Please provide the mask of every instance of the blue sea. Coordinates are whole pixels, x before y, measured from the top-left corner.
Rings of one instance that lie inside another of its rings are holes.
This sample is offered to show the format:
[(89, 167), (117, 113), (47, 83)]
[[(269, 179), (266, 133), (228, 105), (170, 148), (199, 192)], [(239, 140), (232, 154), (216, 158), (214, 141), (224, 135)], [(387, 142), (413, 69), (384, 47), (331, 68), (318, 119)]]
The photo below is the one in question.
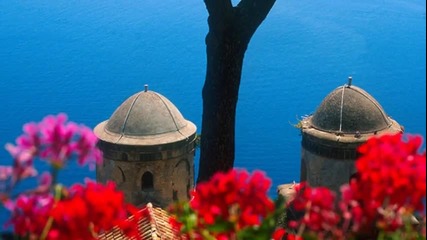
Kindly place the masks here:
[[(71, 120), (92, 127), (107, 119), (126, 98), (144, 89), (144, 84), (170, 99), (180, 110), (185, 117), (201, 128), (202, 103), (201, 92), (206, 72), (205, 37), (207, 30), (207, 12), (202, 0), (171, 0), (115, 1), (93, 0), (72, 1), (64, 0), (46, 1), (34, 0), (30, 1), (0, 1), (0, 145), (13, 141), (22, 132), (21, 127), (25, 122), (40, 121), (45, 115), (66, 112)], [(299, 180), (301, 135), (293, 126), (304, 115), (313, 113), (324, 97), (335, 88), (346, 83), (348, 75), (353, 77), (353, 84), (363, 88), (378, 100), (389, 115), (403, 125), (408, 133), (417, 133), (426, 136), (426, 0), (328, 0), (318, 1), (296, 0), (278, 0), (268, 17), (256, 32), (246, 53), (238, 105), (236, 129), (236, 167), (252, 170), (261, 168), (272, 180), (271, 196), (275, 196), (276, 185)], [(95, 173), (71, 164), (60, 176), (60, 180), (66, 184), (83, 181), (86, 177), (95, 178)], [(11, 163), (10, 155), (1, 147), (0, 152), (1, 164)], [(0, 216), (0, 222), (4, 222), (8, 215), (2, 210)]]

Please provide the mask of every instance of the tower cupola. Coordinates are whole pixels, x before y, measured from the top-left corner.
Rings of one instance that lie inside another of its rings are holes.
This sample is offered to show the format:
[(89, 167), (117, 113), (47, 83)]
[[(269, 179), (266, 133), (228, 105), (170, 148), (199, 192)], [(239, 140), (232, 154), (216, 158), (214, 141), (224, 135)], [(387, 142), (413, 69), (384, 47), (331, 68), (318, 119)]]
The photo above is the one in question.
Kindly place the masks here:
[(185, 119), (177, 108), (165, 97), (158, 93), (148, 90), (147, 85), (145, 90), (133, 95), (123, 102), (114, 112), (108, 120), (102, 122), (95, 127), (94, 131), (99, 140), (99, 146), (104, 154), (104, 165), (97, 168), (97, 181), (104, 182), (111, 180), (117, 183), (118, 188), (124, 192), (126, 200), (136, 205), (144, 204), (151, 202), (163, 207), (177, 200), (188, 200), (188, 192), (194, 183), (194, 157), (196, 134), (196, 126), (191, 122)]
[(381, 106), (372, 96), (362, 89), (353, 85), (350, 80), (348, 84), (337, 88), (330, 93), (321, 103), (313, 115), (307, 117), (301, 121), (302, 139), (301, 181), (306, 181), (312, 186), (326, 186), (338, 192), (340, 185), (348, 182), (350, 177), (355, 171), (354, 163), (357, 157), (357, 147), (366, 141), (370, 137), (382, 134), (392, 134), (403, 132), (403, 128), (396, 121), (389, 117)]

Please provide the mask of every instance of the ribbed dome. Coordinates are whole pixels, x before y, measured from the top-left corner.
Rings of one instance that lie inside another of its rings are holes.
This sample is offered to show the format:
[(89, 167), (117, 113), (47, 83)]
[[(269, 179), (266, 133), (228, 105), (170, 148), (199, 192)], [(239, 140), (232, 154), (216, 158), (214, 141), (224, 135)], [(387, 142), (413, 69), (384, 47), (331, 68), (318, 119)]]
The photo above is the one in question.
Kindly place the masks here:
[(371, 133), (383, 130), (389, 127), (392, 123), (391, 119), (386, 114), (378, 102), (370, 95), (359, 87), (353, 86), (343, 86), (337, 88), (326, 97), (316, 111), (310, 120), (312, 127), (325, 132), (344, 133)]
[(130, 97), (119, 106), (108, 120), (98, 125), (95, 129), (95, 134), (102, 140), (109, 142), (121, 144), (142, 145), (148, 145), (161, 144), (183, 140), (196, 132), (196, 127), (190, 122), (186, 120), (175, 106), (166, 98), (160, 94), (152, 91), (142, 91)]

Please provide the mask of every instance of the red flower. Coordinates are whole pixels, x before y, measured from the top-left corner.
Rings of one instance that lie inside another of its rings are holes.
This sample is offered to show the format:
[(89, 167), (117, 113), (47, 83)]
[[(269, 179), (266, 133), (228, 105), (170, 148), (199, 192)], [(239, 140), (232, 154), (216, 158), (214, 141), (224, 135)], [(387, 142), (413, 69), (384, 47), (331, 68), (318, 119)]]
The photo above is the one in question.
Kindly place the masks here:
[(199, 184), (193, 194), (193, 199), (190, 204), (192, 208), (196, 211), (200, 218), (204, 220), (201, 224), (213, 224), (218, 218), (224, 221), (237, 222), (237, 229), (260, 224), (261, 219), (274, 209), (273, 202), (267, 196), (267, 192), (271, 182), (266, 178), (264, 174), (260, 172), (256, 172), (251, 176), (245, 171), (240, 171), (234, 170), (227, 173), (218, 173), (208, 182)]
[(289, 240), (303, 240), (303, 237), (292, 234), (288, 234), (286, 239)]
[(277, 228), (279, 229), (276, 229), (272, 236), (272, 239), (275, 240), (281, 240), (284, 236), (286, 233), (285, 229), (281, 228)]
[(312, 188), (305, 184), (302, 185), (305, 187), (299, 188), (296, 197), (291, 204), (292, 204), (296, 211), (306, 212), (303, 218), (296, 222), (292, 223), (293, 226), (301, 225), (303, 224), (309, 229), (316, 232), (324, 232), (333, 231), (337, 225), (340, 221), (340, 217), (335, 211), (335, 195), (332, 191), (327, 188), (323, 187)]
[[(247, 171), (239, 170), (232, 170), (226, 173), (218, 173), (214, 175), (210, 181), (198, 184), (195, 190), (191, 193), (193, 197), (189, 204), (193, 213), (197, 219), (195, 227), (196, 231), (191, 233), (193, 238), (203, 235), (198, 230), (208, 229), (214, 226), (221, 226), (211, 233), (218, 239), (233, 239), (238, 231), (250, 227), (259, 226), (264, 218), (274, 210), (274, 202), (266, 196), (271, 183), (269, 179), (265, 177), (264, 173), (257, 171), (250, 175)], [(180, 220), (179, 214), (183, 212), (183, 208), (179, 206), (171, 210), (177, 215), (177, 220)], [(182, 225), (172, 220), (173, 225), (177, 229), (181, 229)]]
[[(123, 193), (115, 189), (115, 185), (111, 182), (106, 185), (98, 184), (94, 182), (88, 182), (87, 186), (75, 185), (65, 195), (61, 200), (55, 202), (52, 195), (22, 195), (13, 203), (6, 205), (12, 212), (12, 217), (8, 224), (14, 225), (14, 232), (19, 236), (32, 236), (39, 239), (45, 229), (46, 239), (96, 239), (99, 233), (110, 230), (114, 227), (119, 227), (126, 235), (135, 239), (139, 239), (138, 228), (138, 222), (144, 214), (124, 202)], [(133, 218), (128, 220), (128, 213), (132, 214)]]
[(409, 135), (405, 138), (400, 134), (395, 135), (386, 135), (371, 138), (364, 144), (360, 146), (358, 150), (361, 155), (355, 164), (358, 172), (356, 177), (351, 180), (349, 185), (342, 188), (342, 200), (340, 203), (340, 207), (343, 212), (346, 219), (351, 219), (352, 230), (362, 233), (370, 234), (375, 233), (376, 228), (387, 231), (393, 231), (403, 226), (402, 214), (413, 213), (414, 210), (422, 211), (425, 208), (423, 202), (426, 195), (426, 157), (425, 152), (419, 152), (423, 139), (419, 136), (413, 136)]
[(49, 218), (50, 212), (54, 203), (53, 195), (47, 194), (45, 195), (21, 195), (17, 198), (15, 202), (9, 202), (9, 204), (5, 205), (12, 213), (11, 218), (6, 225), (13, 225), (14, 229), (14, 233), (20, 236), (31, 236), (30, 237), (40, 236)]
[(109, 230), (116, 226), (122, 227), (124, 231), (133, 237), (137, 237), (137, 224), (131, 224), (126, 220), (128, 215), (128, 210), (132, 210), (133, 213), (137, 213), (125, 203), (123, 193), (115, 189), (115, 185), (111, 182), (106, 185), (98, 184), (94, 182), (87, 182), (86, 186), (78, 185), (73, 186), (69, 191), (69, 196), (65, 199), (60, 201), (53, 209), (51, 214), (54, 220), (54, 228), (58, 230), (57, 239), (96, 239), (98, 233)]
[[(365, 225), (372, 225), (372, 222), (385, 216), (378, 210), (386, 208), (388, 213), (395, 210), (395, 215), (398, 216), (398, 211), (402, 208), (422, 211), (424, 208), (423, 200), (426, 195), (426, 158), (425, 151), (421, 153), (419, 152), (422, 142), (422, 137), (408, 135), (405, 140), (401, 134), (397, 134), (371, 138), (358, 149), (361, 156), (356, 163), (357, 170), (360, 176), (349, 184), (354, 198), (362, 205)], [(395, 228), (399, 221), (393, 221), (393, 228), (390, 224), (391, 230)], [(385, 229), (389, 228), (384, 226)]]

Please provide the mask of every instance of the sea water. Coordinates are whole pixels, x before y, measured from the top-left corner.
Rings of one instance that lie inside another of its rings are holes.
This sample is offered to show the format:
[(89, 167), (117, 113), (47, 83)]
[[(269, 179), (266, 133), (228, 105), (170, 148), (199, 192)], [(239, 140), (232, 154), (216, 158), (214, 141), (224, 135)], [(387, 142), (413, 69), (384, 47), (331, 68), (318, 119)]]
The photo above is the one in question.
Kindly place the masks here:
[[(97, 0), (69, 1), (63, 0), (37, 1), (0, 1), (0, 146), (13, 141), (22, 131), (21, 126), (28, 121), (40, 121), (45, 115), (66, 112), (71, 120), (92, 127), (107, 119), (125, 99), (144, 88), (144, 84), (149, 84), (151, 90), (158, 92), (170, 99), (180, 110), (185, 118), (195, 123), (200, 133), (201, 126), (202, 104), (201, 92), (206, 70), (205, 36), (208, 30), (206, 9), (202, 0), (183, 0), (105, 1)], [(346, 83), (348, 75), (353, 77), (353, 84), (363, 88), (379, 101), (387, 113), (405, 127), (406, 132), (426, 135), (426, 2), (419, 0), (338, 0), (332, 1), (278, 0), (267, 18), (254, 35), (245, 56), (236, 122), (236, 167), (252, 170), (261, 169), (273, 180), (270, 195), (274, 198), (277, 185), (299, 180), (301, 138), (299, 130), (293, 127), (303, 115), (313, 113), (324, 97), (335, 88)], [(72, 164), (60, 174), (60, 180), (68, 185), (88, 178), (95, 178), (95, 173)], [(11, 163), (10, 155), (1, 147), (0, 152), (1, 164)], [(8, 215), (2, 209), (0, 222), (4, 222)], [(39, 163), (38, 167), (46, 169), (45, 164)]]

